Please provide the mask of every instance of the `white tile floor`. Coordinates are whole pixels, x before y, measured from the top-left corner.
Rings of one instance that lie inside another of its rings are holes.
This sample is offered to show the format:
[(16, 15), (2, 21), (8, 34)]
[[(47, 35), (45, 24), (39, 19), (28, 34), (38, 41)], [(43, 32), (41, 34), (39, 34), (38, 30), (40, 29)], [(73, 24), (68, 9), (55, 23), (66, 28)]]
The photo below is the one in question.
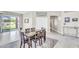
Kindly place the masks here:
[[(76, 38), (76, 37), (64, 36), (54, 32), (47, 33), (46, 37), (47, 36), (47, 38), (51, 38), (53, 40), (53, 39), (58, 40), (55, 46), (54, 46), (54, 48), (78, 48), (79, 47), (79, 38)], [(49, 46), (49, 44), (50, 42), (48, 42), (49, 40), (47, 39), (47, 41), (45, 43), (44, 42), (42, 46), (40, 46), (37, 44), (37, 48), (51, 48), (50, 46), (52, 46), (53, 45), (53, 42), (51, 43), (51, 45)], [(27, 46), (26, 47), (27, 48)], [(48, 42), (48, 43), (47, 42)], [(46, 47), (45, 46), (46, 46)]]
[[(78, 48), (79, 47), (79, 38), (76, 38), (76, 37), (63, 36), (63, 35), (58, 34), (54, 32), (51, 32), (51, 33), (47, 33), (46, 37), (47, 36), (47, 38), (55, 39), (59, 41), (56, 43), (56, 45), (54, 46), (54, 48)], [(0, 45), (2, 47), (4, 46), (4, 47), (7, 46), (9, 49), (10, 47), (15, 48), (18, 47), (18, 49), (20, 44), (19, 44), (20, 38), (19, 35), (17, 31), (13, 31), (13, 32), (11, 32), (12, 34), (10, 35), (10, 33), (7, 33), (6, 34), (4, 33), (4, 34), (0, 34)], [(44, 47), (44, 44), (46, 46), (46, 45), (49, 45), (47, 43), (43, 43), (43, 45), (42, 46), (39, 46), (38, 44), (37, 48), (41, 48)], [(52, 46), (52, 43), (51, 43), (51, 46)], [(47, 40), (46, 42), (48, 42)], [(7, 44), (9, 45), (7, 46)], [(27, 44), (26, 47), (27, 47)], [(15, 43), (15, 42), (17, 42)], [(9, 44), (9, 43), (11, 43)], [(10, 46), (10, 45), (12, 45)], [(7, 35), (8, 34), (8, 35)], [(4, 39), (5, 38), (5, 39)], [(13, 42), (14, 42), (14, 43)], [(17, 44), (16, 43), (17, 43)], [(13, 46), (13, 47), (12, 47)]]
[(58, 40), (58, 42), (55, 46), (54, 48), (78, 48), (79, 46), (79, 38), (67, 36), (64, 36), (53, 32), (51, 33), (47, 33), (47, 37), (48, 37)]
[[(19, 35), (19, 32), (17, 30), (11, 31), (11, 32), (0, 33), (0, 47), (6, 48), (5, 47), (11, 48), (10, 47), (18, 47), (20, 45), (20, 35)], [(14, 46), (13, 45), (14, 44)], [(15, 45), (15, 44), (17, 44)], [(15, 42), (16, 42), (16, 43)]]
[[(44, 40), (42, 38), (42, 45), (40, 47), (39, 42), (40, 41), (37, 41), (36, 48), (53, 48), (58, 41), (59, 40), (49, 38), (48, 37), (44, 43)], [(32, 40), (32, 48), (35, 48), (35, 44)], [(28, 47), (27, 43), (26, 45), (25, 45), (27, 49)]]

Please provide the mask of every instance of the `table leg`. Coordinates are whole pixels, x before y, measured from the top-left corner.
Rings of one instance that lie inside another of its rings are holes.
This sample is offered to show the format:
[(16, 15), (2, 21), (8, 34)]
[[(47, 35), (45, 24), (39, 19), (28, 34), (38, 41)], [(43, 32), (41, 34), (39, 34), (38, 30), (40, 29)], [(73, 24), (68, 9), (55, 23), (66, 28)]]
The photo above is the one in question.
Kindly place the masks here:
[(41, 46), (42, 44), (42, 38), (40, 38), (41, 40)]
[(23, 48), (25, 48), (25, 44), (24, 42)]
[(46, 40), (46, 36), (44, 36), (44, 43)]
[(41, 45), (40, 40), (39, 38), (39, 45)]
[(35, 49), (36, 47), (37, 39), (36, 38), (36, 34), (35, 36)]
[(36, 41), (35, 43), (35, 49), (36, 47)]
[(28, 48), (30, 48), (30, 38), (29, 36), (28, 44)]
[(32, 41), (31, 39), (30, 42), (31, 45), (30, 45), (32, 49)]
[(22, 41), (21, 39), (20, 48), (22, 47)]

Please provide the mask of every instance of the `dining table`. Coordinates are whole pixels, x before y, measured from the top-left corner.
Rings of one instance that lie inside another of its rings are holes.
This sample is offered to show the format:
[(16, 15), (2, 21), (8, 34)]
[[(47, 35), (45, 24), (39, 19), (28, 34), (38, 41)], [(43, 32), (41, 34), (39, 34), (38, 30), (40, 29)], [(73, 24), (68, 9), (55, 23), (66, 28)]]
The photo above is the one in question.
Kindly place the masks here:
[(21, 31), (24, 32), (25, 35), (28, 39), (28, 48), (32, 47), (31, 46), (31, 38), (34, 36), (36, 39), (36, 35), (38, 31), (42, 31), (40, 30), (36, 30), (36, 31), (28, 33), (25, 33), (25, 31)]

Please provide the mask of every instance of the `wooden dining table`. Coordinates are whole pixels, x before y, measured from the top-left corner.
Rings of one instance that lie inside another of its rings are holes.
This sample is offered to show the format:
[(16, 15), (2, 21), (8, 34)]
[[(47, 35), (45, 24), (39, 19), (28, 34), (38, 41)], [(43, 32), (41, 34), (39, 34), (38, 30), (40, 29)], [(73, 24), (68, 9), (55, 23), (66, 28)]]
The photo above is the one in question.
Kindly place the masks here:
[(35, 36), (36, 39), (36, 35), (38, 31), (42, 31), (40, 30), (36, 30), (36, 31), (28, 33), (25, 33), (23, 30), (22, 33), (23, 31), (25, 35), (28, 39), (28, 48), (32, 47), (31, 46), (31, 37)]
[(37, 33), (35, 32), (32, 32), (24, 34), (29, 37), (33, 36)]

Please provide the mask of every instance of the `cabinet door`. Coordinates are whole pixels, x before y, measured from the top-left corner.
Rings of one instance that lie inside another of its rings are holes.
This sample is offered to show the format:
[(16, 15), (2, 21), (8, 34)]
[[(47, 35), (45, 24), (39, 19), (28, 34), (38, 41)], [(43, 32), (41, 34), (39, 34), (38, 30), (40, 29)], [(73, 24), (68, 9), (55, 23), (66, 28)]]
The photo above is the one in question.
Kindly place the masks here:
[(67, 35), (72, 36), (76, 36), (76, 29), (72, 28), (64, 28), (64, 34)]

